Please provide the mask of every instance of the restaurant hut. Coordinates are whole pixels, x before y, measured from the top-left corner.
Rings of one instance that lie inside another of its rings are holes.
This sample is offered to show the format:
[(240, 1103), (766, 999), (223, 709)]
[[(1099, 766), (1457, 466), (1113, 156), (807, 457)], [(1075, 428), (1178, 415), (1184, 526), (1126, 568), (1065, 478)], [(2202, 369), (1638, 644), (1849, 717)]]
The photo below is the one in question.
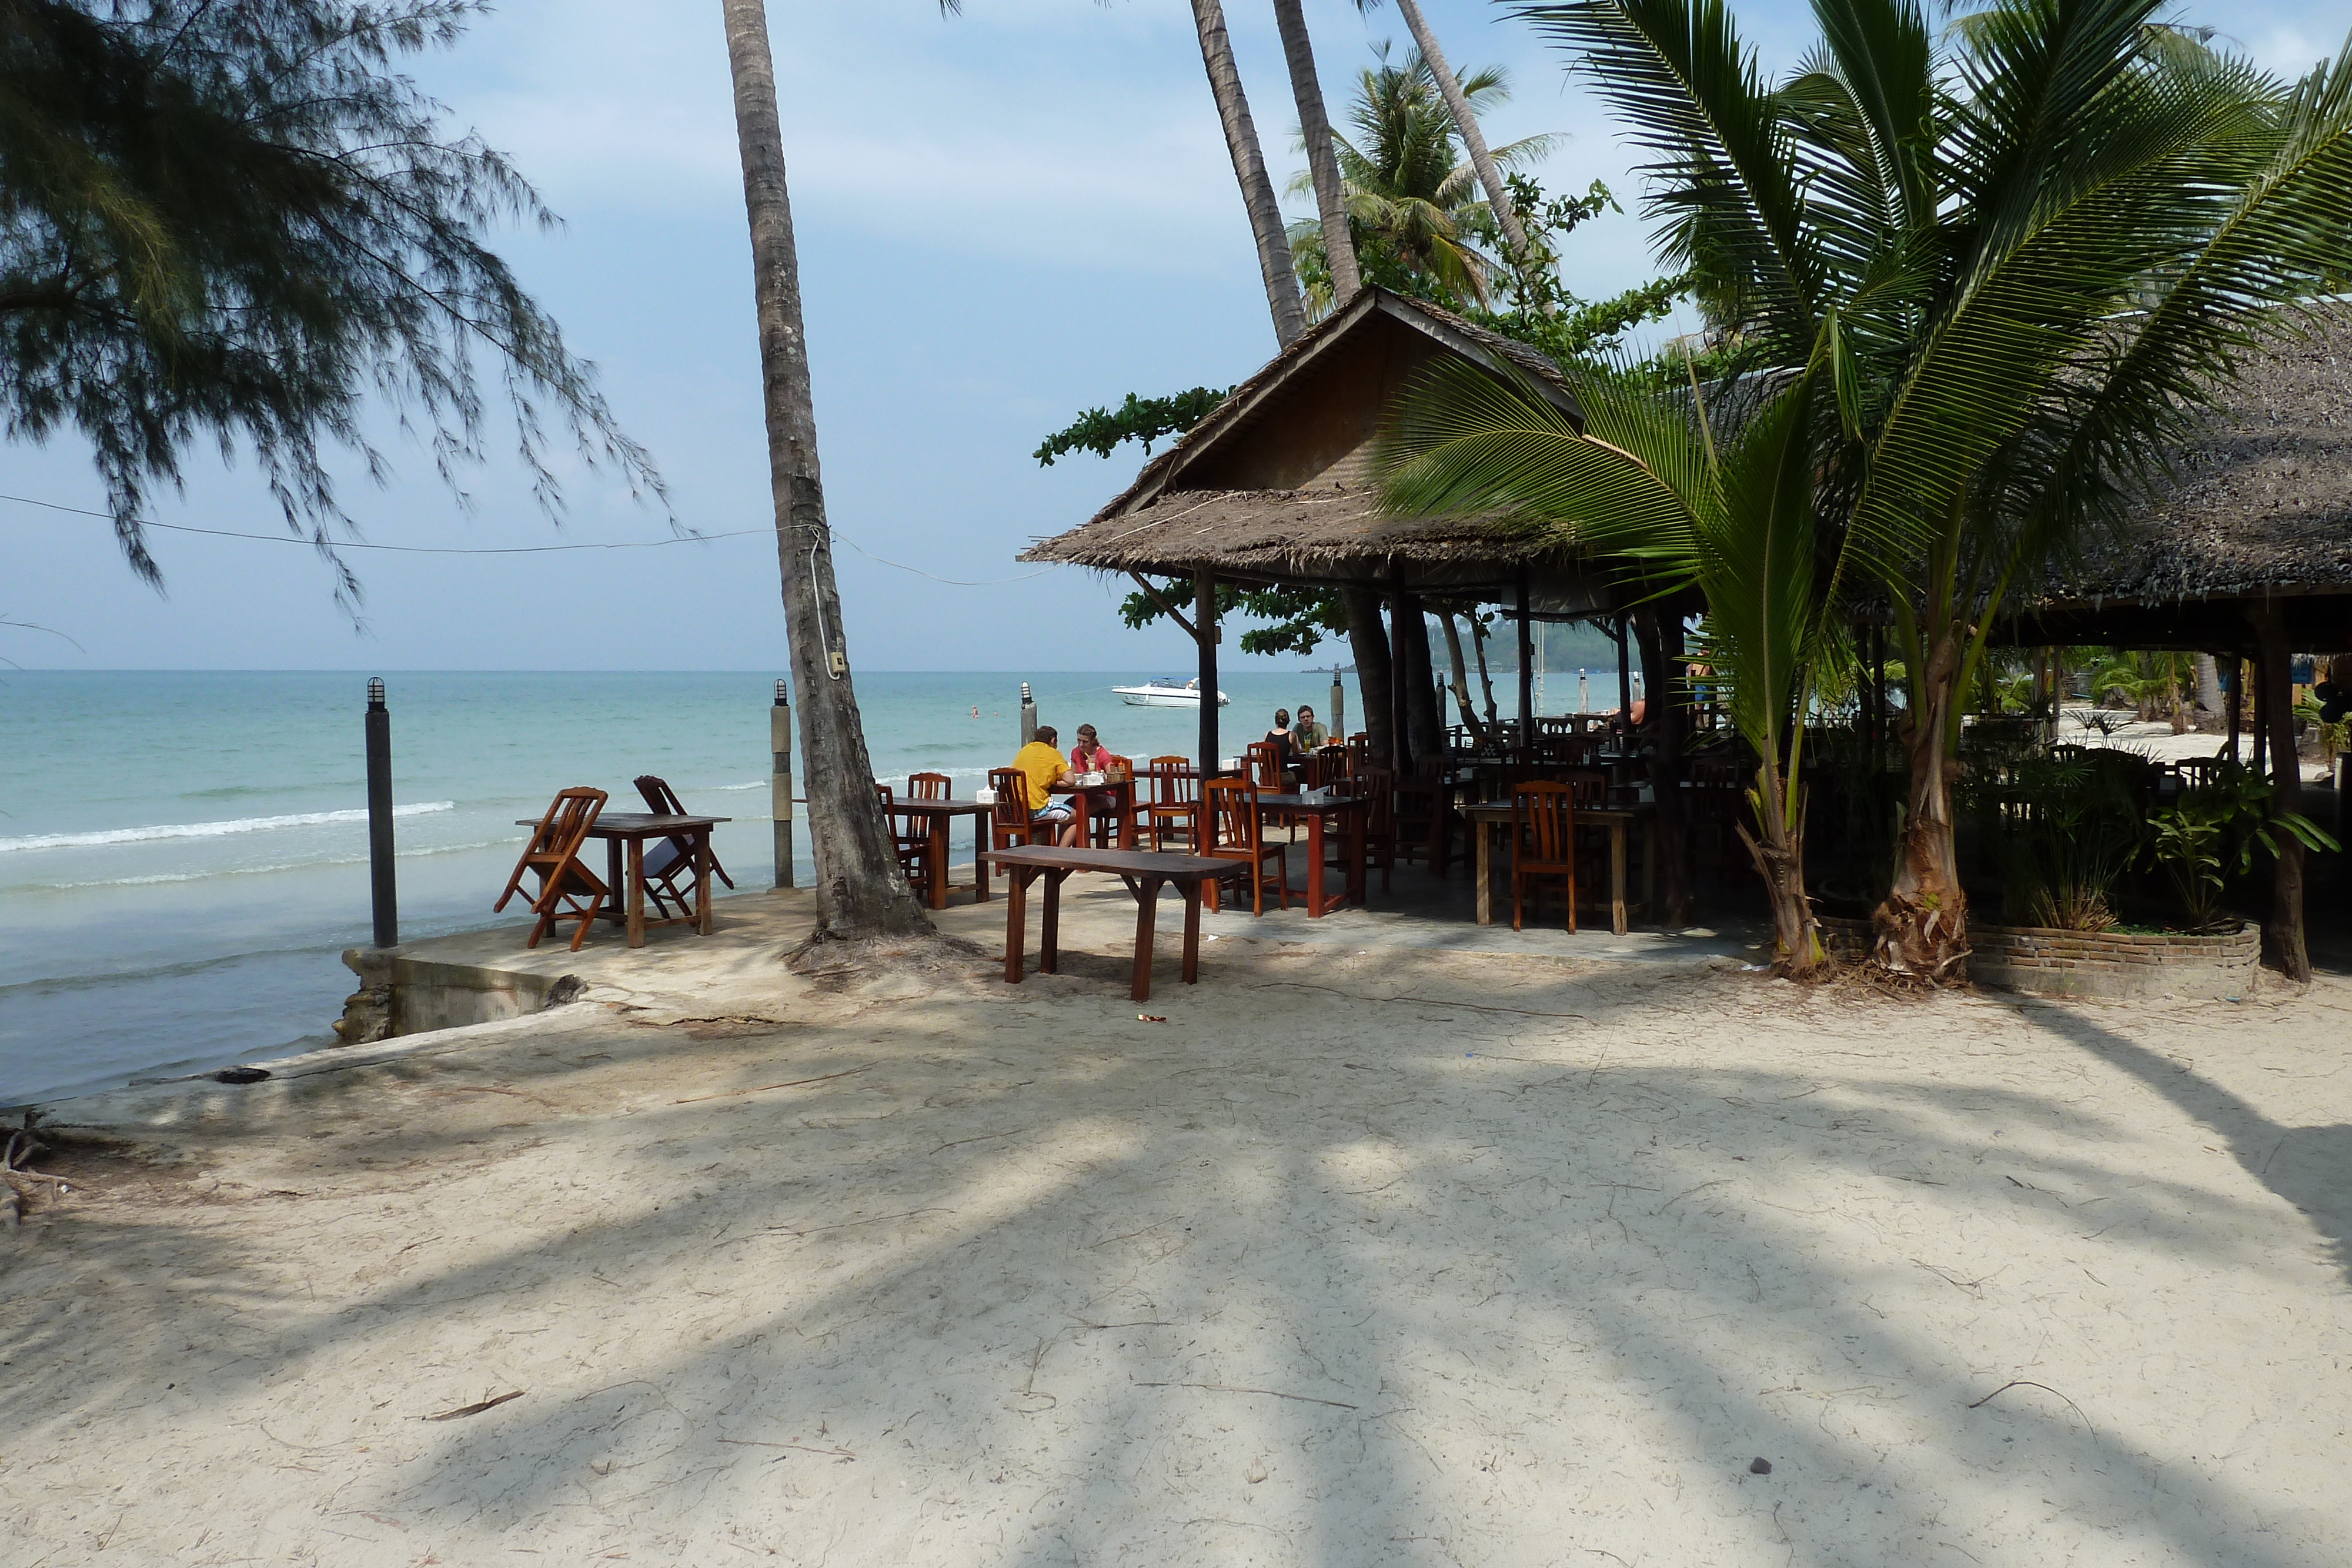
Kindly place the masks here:
[[(1538, 619), (1619, 621), (1638, 597), (1571, 549), (1478, 518), (1385, 516), (1372, 470), (1373, 447), (1382, 421), (1400, 392), (1444, 358), (1525, 381), (1581, 426), (1581, 413), (1554, 363), (1536, 350), (1424, 302), (1367, 287), (1245, 381), (1083, 526), (1034, 543), (1020, 559), (1079, 565), (1133, 578), (1197, 643), (1200, 691), (1216, 691), (1218, 584), (1333, 589), (1345, 596), (1370, 749), (1402, 772), (1444, 747), (1422, 605), (1426, 597), (1500, 604), (1518, 622), (1518, 738), (1524, 747), (1533, 732), (1531, 623)], [(1651, 691), (1669, 690), (1668, 665), (1679, 657), (1680, 616), (1654, 603), (1636, 614)], [(1670, 790), (1661, 818), (1669, 909), (1684, 903), (1679, 807)], [(1681, 739), (1673, 704), (1659, 703), (1652, 751), (1678, 778)], [(1202, 702), (1199, 747), (1202, 758), (1219, 758), (1215, 704)], [(1149, 578), (1189, 580), (1191, 614)], [(1390, 633), (1382, 635), (1379, 611), (1388, 608)]]
[[(2230, 670), (2252, 663), (2257, 756), (2267, 750), (2280, 807), (2302, 810), (2302, 786), (2293, 737), (2291, 661), (2295, 654), (2352, 653), (2352, 304), (2335, 302), (2289, 319), (2244, 362), (2221, 407), (2177, 454), (2175, 473), (2146, 511), (2059, 570), (2003, 631), (2002, 641), (2020, 645), (2095, 644), (2210, 653)], [(2304, 967), (2300, 873), (2284, 868), (2270, 935), (2273, 951), (2292, 969)], [(2231, 683), (2231, 745), (2235, 747), (2244, 682)]]
[[(1387, 603), (1399, 631), (1391, 648), (1365, 648), (1365, 616), (1349, 617), (1368, 706), (1375, 685), (1390, 688), (1389, 711), (1366, 715), (1375, 752), (1403, 765), (1416, 741), (1396, 719), (1415, 685), (1432, 685), (1418, 607), (1425, 596), (1499, 603), (1519, 619), (1521, 737), (1532, 706), (1529, 621), (1608, 617), (1620, 609), (1619, 591), (1570, 551), (1477, 518), (1383, 516), (1372, 470), (1372, 449), (1382, 418), (1398, 393), (1444, 356), (1494, 371), (1507, 366), (1580, 424), (1582, 417), (1558, 371), (1541, 353), (1428, 304), (1368, 287), (1248, 379), (1085, 525), (1034, 544), (1020, 559), (1080, 565), (1132, 577), (1157, 600), (1161, 595), (1146, 575), (1190, 580), (1192, 613), (1161, 601), (1199, 646), (1201, 689), (1213, 691), (1217, 645), (1214, 585), (1285, 585), (1337, 590), (1362, 607)], [(1216, 758), (1215, 711), (1202, 706), (1202, 755)], [(1396, 681), (1383, 679), (1394, 652)]]

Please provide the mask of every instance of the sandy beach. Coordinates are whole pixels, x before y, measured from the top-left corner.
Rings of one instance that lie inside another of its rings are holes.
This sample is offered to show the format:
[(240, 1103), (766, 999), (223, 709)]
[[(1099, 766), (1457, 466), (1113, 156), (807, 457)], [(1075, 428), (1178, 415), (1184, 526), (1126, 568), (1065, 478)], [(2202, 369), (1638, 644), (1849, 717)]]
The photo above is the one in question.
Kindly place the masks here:
[(604, 988), (545, 1014), (287, 1061), (268, 1083), (166, 1085), (68, 1103), (22, 1226), (0, 1234), (0, 1360), (9, 1391), (0, 1554), (10, 1564), (599, 1561), (882, 1564), (2204, 1564), (2252, 1568), (2341, 1563), (2352, 1516), (2342, 1472), (2352, 1400), (2352, 982), (2134, 1009), (1959, 994), (1917, 1002), (1710, 967), (1297, 946), (1269, 936), (1214, 944), (1201, 984), (1129, 1002), (1120, 953), (1091, 953), (1013, 988), (988, 962), (803, 981), (763, 962), (688, 998)]

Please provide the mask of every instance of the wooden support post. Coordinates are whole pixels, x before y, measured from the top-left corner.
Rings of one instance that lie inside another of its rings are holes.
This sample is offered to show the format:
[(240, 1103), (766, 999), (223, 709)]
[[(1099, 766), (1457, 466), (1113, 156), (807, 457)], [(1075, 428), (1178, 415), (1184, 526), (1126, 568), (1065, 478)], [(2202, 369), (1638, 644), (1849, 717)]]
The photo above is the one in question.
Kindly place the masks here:
[(1215, 772), (1219, 764), (1218, 665), (1217, 646), (1219, 629), (1213, 574), (1204, 569), (1195, 571), (1195, 638), (1198, 650), (1199, 718), (1198, 723), (1199, 771), (1202, 800), (1206, 798), (1205, 783)]
[(1533, 639), (1528, 572), (1520, 570), (1517, 585), (1519, 738), (1523, 761), (1532, 763), (1536, 756), (1535, 719), (1533, 688)]
[[(2257, 635), (2263, 738), (2267, 738), (2273, 778), (2273, 809), (2277, 813), (2301, 813), (2303, 805), (2300, 761), (2294, 737), (2292, 659), (2282, 613), (2274, 601), (2258, 601), (2250, 612)], [(2301, 841), (2284, 831), (2273, 832), (2275, 852), (2272, 913), (2263, 934), (2271, 960), (2293, 980), (2305, 983), (2313, 977), (2305, 933), (2305, 850)]]
[(383, 680), (372, 677), (367, 685), (368, 703), (364, 722), (373, 940), (378, 950), (398, 946), (393, 790), (388, 707)]

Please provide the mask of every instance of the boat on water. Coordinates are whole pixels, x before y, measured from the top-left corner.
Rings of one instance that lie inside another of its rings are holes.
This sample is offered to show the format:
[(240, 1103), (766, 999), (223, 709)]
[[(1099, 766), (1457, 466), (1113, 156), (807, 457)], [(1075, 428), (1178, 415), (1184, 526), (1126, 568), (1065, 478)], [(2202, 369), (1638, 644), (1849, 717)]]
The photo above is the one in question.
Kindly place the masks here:
[[(1113, 687), (1113, 691), (1129, 706), (1197, 708), (1201, 703), (1198, 679), (1181, 681), (1173, 677), (1160, 677), (1141, 685)], [(1230, 705), (1230, 696), (1220, 689), (1217, 695), (1218, 706), (1222, 707)]]

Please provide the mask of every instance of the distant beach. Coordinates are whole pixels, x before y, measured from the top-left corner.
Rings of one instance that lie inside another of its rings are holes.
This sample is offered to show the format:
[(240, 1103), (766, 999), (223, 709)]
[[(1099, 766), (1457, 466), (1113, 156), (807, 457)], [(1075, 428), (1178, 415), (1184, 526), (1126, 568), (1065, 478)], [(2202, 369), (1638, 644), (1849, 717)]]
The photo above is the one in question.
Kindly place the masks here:
[[(329, 1028), (352, 982), (338, 954), (370, 938), (362, 720), (367, 673), (34, 672), (8, 673), (0, 698), (0, 1105), (115, 1086), (139, 1076), (193, 1071), (330, 1044)], [(540, 813), (556, 788), (590, 783), (633, 805), (635, 775), (662, 774), (692, 807), (735, 819), (717, 835), (716, 851), (744, 889), (772, 882), (768, 719), (775, 675), (758, 673), (386, 673), (393, 715), (403, 937), (413, 939), (498, 923), (489, 911), (522, 835), (513, 820)], [(975, 788), (1016, 748), (1020, 683), (1030, 681), (1046, 723), (1097, 723), (1108, 745), (1138, 757), (1195, 750), (1196, 714), (1123, 706), (1109, 689), (1173, 671), (858, 674), (857, 685), (876, 774), (886, 781), (928, 768)], [(1226, 672), (1223, 734), (1234, 747), (1265, 729), (1274, 707), (1328, 703), (1329, 670)], [(1351, 675), (1345, 684), (1351, 725), (1362, 713)]]

